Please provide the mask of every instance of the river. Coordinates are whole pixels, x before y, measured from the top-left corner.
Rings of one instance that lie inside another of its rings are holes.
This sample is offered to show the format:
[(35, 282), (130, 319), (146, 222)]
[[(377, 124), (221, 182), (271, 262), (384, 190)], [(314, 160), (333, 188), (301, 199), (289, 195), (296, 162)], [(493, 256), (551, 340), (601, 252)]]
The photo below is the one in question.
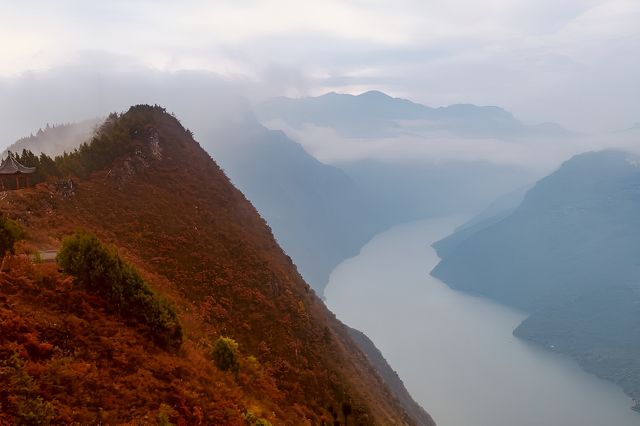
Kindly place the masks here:
[(343, 262), (332, 273), (325, 295), (329, 308), (344, 322), (366, 333), (374, 342), (400, 376), (413, 397), (432, 415), (439, 426), (640, 426), (640, 416), (631, 410), (632, 401), (616, 386), (586, 373), (573, 361), (563, 356), (520, 340), (512, 335), (512, 330), (525, 318), (524, 314), (485, 299), (454, 291), (428, 274), (439, 259), (430, 245), (451, 232), (460, 219), (446, 218), (399, 225), (377, 236), (363, 247), (359, 255)]

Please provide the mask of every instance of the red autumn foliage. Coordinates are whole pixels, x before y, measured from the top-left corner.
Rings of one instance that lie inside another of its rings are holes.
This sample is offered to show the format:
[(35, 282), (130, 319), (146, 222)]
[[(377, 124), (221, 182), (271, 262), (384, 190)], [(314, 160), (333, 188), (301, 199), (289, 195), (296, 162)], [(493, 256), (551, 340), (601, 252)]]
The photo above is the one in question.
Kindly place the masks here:
[[(179, 424), (245, 424), (243, 415), (248, 409), (275, 424), (319, 424), (332, 418), (329, 409), (351, 401), (350, 424), (412, 424), (341, 324), (301, 278), (289, 257), (280, 249), (265, 221), (177, 120), (157, 107), (138, 106), (125, 113), (144, 123), (145, 131), (134, 134), (132, 152), (116, 159), (113, 164), (82, 179), (74, 177), (74, 192), (62, 191), (54, 183), (40, 184), (35, 188), (11, 193), (0, 203), (1, 209), (25, 228), (29, 247), (58, 247), (62, 238), (81, 228), (118, 248), (120, 256), (135, 266), (151, 288), (174, 303), (186, 336), (180, 350), (166, 350), (153, 343), (144, 324), (126, 322), (108, 309), (106, 302), (77, 288), (52, 265), (31, 265), (27, 258), (14, 256), (0, 277), (0, 360), (14, 359), (13, 372), (31, 383), (29, 397), (38, 397), (53, 407), (52, 419), (59, 422), (154, 422), (162, 404), (170, 407), (170, 420)], [(240, 368), (237, 376), (218, 370), (208, 355), (219, 336), (229, 336), (239, 343)], [(18, 415), (19, 403), (11, 399), (13, 390), (4, 386), (0, 389), (1, 423)], [(46, 416), (48, 407), (38, 407)]]

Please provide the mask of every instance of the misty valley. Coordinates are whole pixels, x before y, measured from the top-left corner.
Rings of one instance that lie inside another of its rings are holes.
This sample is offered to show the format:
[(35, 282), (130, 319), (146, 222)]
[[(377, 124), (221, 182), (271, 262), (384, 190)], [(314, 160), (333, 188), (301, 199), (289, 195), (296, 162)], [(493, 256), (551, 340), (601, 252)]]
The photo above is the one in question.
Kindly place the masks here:
[(624, 0), (473, 2), (468, 0), (375, 2), (258, 0), (250, 2), (0, 2), (0, 139), (0, 425), (349, 426), (640, 426), (640, 113), (639, 92), (640, 3)]

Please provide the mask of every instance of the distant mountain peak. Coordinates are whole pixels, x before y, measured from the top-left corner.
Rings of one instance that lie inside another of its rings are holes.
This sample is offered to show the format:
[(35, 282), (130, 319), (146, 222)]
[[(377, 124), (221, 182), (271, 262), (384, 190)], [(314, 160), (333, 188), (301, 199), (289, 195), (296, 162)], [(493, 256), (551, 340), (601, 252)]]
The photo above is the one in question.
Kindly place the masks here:
[(346, 137), (391, 137), (405, 131), (404, 124), (408, 122), (427, 123), (425, 131), (449, 132), (454, 135), (471, 138), (501, 138), (508, 139), (535, 136), (566, 136), (572, 134), (561, 126), (550, 123), (528, 125), (521, 122), (510, 112), (498, 106), (482, 106), (466, 103), (456, 104), (434, 108), (399, 97), (393, 97), (379, 90), (370, 90), (357, 95), (332, 92), (316, 97), (305, 97), (296, 99), (284, 98), (274, 98), (267, 100), (256, 106), (256, 113), (261, 120), (282, 120), (292, 127), (301, 128), (308, 124), (324, 127), (330, 127)]
[(370, 90), (357, 95), (357, 97), (368, 98), (375, 98), (392, 99), (396, 99), (381, 91), (377, 90)]

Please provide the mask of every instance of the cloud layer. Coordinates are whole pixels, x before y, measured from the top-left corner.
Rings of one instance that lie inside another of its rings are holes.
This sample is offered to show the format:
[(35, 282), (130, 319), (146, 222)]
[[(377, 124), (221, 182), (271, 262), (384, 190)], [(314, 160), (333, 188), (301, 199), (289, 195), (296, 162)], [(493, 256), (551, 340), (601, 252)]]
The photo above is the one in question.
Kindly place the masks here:
[(251, 83), (253, 97), (319, 94), (329, 90), (354, 93), (367, 89), (378, 89), (434, 106), (468, 102), (504, 106), (527, 122), (557, 121), (571, 128), (584, 131), (622, 129), (640, 120), (640, 54), (640, 3), (636, 0), (508, 0), (428, 0), (365, 1), (359, 0), (304, 2), (290, 0), (198, 1), (177, 2), (144, 0), (133, 2), (118, 0), (106, 2), (3, 2), (0, 6), (0, 37), (5, 41), (0, 46), (0, 75), (10, 78), (33, 71), (104, 56), (112, 67), (128, 67), (132, 60), (157, 71), (207, 71)]

